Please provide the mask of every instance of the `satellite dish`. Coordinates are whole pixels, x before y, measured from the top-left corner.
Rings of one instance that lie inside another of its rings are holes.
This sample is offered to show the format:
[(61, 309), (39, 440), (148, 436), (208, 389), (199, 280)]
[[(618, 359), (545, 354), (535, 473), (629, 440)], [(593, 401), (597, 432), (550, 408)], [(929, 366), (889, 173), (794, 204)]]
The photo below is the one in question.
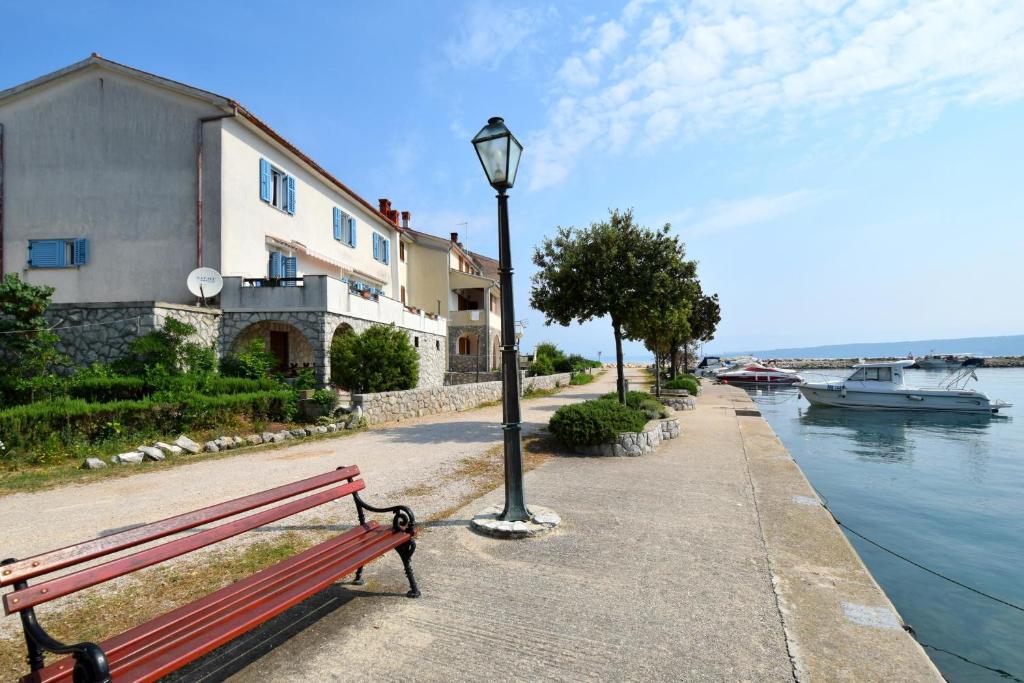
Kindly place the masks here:
[(192, 294), (204, 300), (209, 297), (215, 296), (221, 292), (223, 285), (223, 279), (219, 272), (214, 269), (207, 267), (201, 267), (192, 271), (187, 278), (187, 287)]

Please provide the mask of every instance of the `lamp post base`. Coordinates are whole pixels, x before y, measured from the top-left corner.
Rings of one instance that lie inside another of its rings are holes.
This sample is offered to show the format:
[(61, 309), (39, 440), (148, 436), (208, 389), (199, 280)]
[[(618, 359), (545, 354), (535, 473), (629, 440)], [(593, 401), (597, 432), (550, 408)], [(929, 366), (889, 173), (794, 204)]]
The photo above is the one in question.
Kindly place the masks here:
[(507, 521), (499, 519), (502, 509), (502, 505), (493, 505), (476, 514), (471, 521), (471, 529), (478, 533), (495, 538), (508, 539), (531, 538), (541, 536), (550, 532), (560, 524), (561, 520), (560, 516), (552, 510), (540, 506), (532, 505), (528, 507), (531, 517), (528, 521)]

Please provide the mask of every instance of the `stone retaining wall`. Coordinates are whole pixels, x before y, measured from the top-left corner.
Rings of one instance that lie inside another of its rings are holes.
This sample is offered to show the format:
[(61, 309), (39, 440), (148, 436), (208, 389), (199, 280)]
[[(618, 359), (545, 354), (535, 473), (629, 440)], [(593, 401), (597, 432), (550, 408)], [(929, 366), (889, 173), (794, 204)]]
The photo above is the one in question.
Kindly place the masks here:
[(577, 447), (576, 452), (587, 455), (606, 456), (625, 456), (634, 457), (653, 452), (665, 440), (677, 438), (680, 433), (679, 420), (672, 418), (649, 421), (642, 432), (621, 432), (613, 443), (603, 444), (593, 446)]
[[(370, 424), (402, 420), (422, 416), (462, 411), (473, 408), (482, 403), (501, 400), (502, 385), (500, 381), (485, 382), (399, 391), (352, 395), (353, 408), (358, 406)], [(571, 376), (568, 372), (554, 375), (524, 378), (522, 382), (522, 391), (551, 389), (561, 386), (568, 386)]]
[(483, 382), (496, 381), (500, 381), (501, 377), (499, 372), (446, 372), (444, 385), (456, 385)]
[(60, 338), (57, 349), (69, 356), (73, 365), (86, 366), (94, 362), (109, 363), (126, 356), (133, 340), (162, 326), (168, 317), (196, 326), (197, 332), (191, 339), (208, 347), (215, 344), (219, 337), (221, 310), (162, 302), (112, 302), (92, 304), (52, 304), (44, 316), (48, 322), (56, 326), (54, 330)]

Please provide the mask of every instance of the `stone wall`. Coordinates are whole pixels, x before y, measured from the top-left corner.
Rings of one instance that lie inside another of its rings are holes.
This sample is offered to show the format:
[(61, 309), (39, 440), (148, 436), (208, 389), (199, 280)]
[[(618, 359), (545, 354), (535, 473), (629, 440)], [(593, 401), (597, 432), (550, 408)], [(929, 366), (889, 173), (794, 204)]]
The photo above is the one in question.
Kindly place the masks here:
[[(473, 408), (484, 402), (501, 400), (502, 385), (501, 381), (493, 381), (413, 390), (354, 395), (352, 399), (353, 406), (359, 406), (370, 424), (394, 421), (429, 415), (462, 411)], [(522, 385), (523, 391), (548, 389), (569, 385), (570, 373), (563, 373), (549, 376), (524, 378)]]
[(446, 372), (444, 385), (455, 385), (481, 382), (498, 381), (502, 380), (500, 372), (487, 372), (481, 371), (480, 373), (474, 372)]
[(215, 344), (219, 337), (221, 310), (160, 302), (112, 302), (92, 304), (52, 304), (45, 316), (60, 338), (57, 349), (69, 356), (73, 365), (85, 366), (95, 362), (110, 363), (126, 356), (133, 340), (163, 326), (165, 320), (171, 317), (195, 326), (198, 332), (191, 339), (205, 345)]
[(625, 456), (634, 457), (653, 452), (665, 440), (677, 438), (680, 433), (678, 419), (671, 418), (649, 421), (642, 432), (621, 432), (613, 443), (592, 446), (578, 447), (575, 452), (588, 455), (607, 456)]

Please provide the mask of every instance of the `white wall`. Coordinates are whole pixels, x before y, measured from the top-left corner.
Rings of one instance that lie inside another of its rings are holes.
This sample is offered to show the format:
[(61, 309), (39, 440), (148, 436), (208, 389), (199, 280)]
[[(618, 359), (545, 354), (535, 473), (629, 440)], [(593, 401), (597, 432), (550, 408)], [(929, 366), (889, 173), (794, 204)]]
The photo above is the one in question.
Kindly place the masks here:
[[(189, 302), (194, 300), (185, 287), (185, 277), (196, 265), (196, 196), (195, 163), (197, 119), (219, 113), (212, 105), (94, 66), (20, 94), (0, 105), (0, 122), (4, 127), (5, 166), (4, 199), (4, 271), (18, 273), (27, 281), (56, 287), (53, 301), (70, 303), (154, 300)], [(77, 269), (28, 269), (27, 264), (28, 239), (88, 237), (90, 244), (90, 263)], [(207, 198), (207, 210), (215, 215), (218, 208)]]
[[(372, 259), (372, 232), (376, 231), (391, 240), (391, 262), (398, 260), (397, 233), (395, 229), (310, 171), (293, 156), (235, 119), (226, 119), (218, 125), (221, 132), (221, 269), (223, 274), (247, 277), (266, 277), (268, 253), (265, 239), (269, 235), (303, 243), (313, 251), (345, 265), (345, 269), (297, 253), (299, 274), (323, 274), (338, 277), (347, 269), (362, 271), (384, 284), (387, 295), (398, 298), (397, 269)], [(296, 179), (296, 214), (291, 215), (261, 200), (259, 193), (259, 161), (262, 157)], [(339, 208), (357, 219), (357, 246), (353, 248), (333, 238), (333, 207)]]

